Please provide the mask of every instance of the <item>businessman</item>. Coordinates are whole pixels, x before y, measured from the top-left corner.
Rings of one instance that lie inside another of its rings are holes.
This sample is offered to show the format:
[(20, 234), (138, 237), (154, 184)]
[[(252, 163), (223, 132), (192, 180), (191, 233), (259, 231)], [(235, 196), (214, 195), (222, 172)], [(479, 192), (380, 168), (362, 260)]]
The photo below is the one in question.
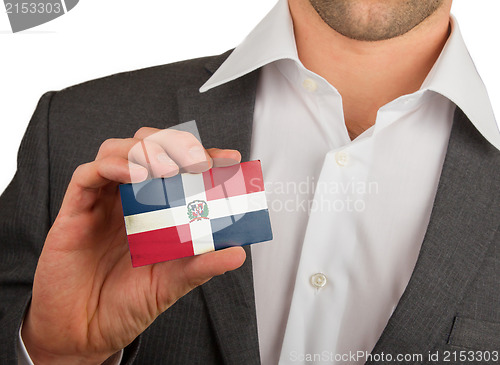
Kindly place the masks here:
[[(131, 363), (146, 364), (259, 364), (326, 363), (347, 364), (378, 363), (424, 363), (446, 361), (496, 363), (500, 346), (500, 227), (500, 138), (487, 94), (467, 52), (455, 20), (450, 15), (451, 0), (399, 1), (281, 0), (238, 48), (222, 55), (120, 74), (42, 96), (21, 146), (17, 174), (0, 200), (1, 244), (0, 360), (4, 363), (67, 364)], [(275, 240), (248, 248), (237, 248), (135, 269), (131, 267), (117, 186), (121, 183), (177, 174), (181, 170), (194, 173), (256, 157), (263, 162)], [(204, 146), (190, 134), (164, 128), (195, 119)]]

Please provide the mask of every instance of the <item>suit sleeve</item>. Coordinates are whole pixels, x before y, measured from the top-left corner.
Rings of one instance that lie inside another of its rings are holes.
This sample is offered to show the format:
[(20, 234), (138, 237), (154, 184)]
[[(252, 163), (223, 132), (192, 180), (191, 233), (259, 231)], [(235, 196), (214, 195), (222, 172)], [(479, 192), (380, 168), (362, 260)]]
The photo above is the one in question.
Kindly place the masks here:
[(17, 364), (16, 344), (19, 330), (26, 308), (30, 300), (34, 274), (38, 259), (50, 225), (49, 212), (49, 193), (48, 132), (48, 114), (52, 97), (55, 93), (51, 92), (42, 96), (35, 111), (21, 144), (18, 155), (17, 171), (13, 179), (0, 198), (0, 350), (0, 359), (2, 364)]
[[(55, 92), (50, 92), (43, 95), (39, 102), (26, 131), (18, 153), (17, 170), (13, 179), (0, 198), (0, 364), (18, 364), (18, 346), (19, 331), (26, 309), (30, 303), (34, 274), (45, 239), (52, 223), (50, 213), (51, 209), (50, 168), (50, 148), (49, 117), (51, 106)], [(139, 340), (135, 340), (124, 352), (123, 364), (131, 364), (137, 353)]]

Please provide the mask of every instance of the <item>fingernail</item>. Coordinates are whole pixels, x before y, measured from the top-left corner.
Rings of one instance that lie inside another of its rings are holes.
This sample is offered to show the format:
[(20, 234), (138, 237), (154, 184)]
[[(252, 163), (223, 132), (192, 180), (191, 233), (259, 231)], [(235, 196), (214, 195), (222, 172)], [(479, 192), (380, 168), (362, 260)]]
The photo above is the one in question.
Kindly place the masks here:
[(240, 163), (236, 160), (227, 158), (212, 158), (213, 162), (213, 165), (217, 167), (225, 167), (234, 165)]
[(204, 148), (203, 148), (199, 146), (195, 146), (197, 147), (192, 147), (189, 151), (190, 158), (191, 157), (194, 161), (195, 162), (199, 162), (206, 161), (207, 159)]

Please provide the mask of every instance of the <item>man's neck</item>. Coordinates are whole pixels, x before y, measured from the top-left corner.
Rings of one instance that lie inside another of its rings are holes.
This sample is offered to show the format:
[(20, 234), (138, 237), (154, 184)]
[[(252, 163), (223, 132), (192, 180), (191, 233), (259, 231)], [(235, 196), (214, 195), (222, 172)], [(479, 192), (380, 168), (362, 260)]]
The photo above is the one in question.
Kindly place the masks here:
[(294, 25), (294, 30), (299, 58), (305, 67), (321, 76), (337, 88), (342, 96), (345, 122), (352, 140), (375, 123), (377, 111), (384, 105), (400, 96), (412, 93), (418, 90), (437, 59), (449, 35), (449, 6), (443, 6), (423, 22), (404, 35), (388, 40), (372, 42), (359, 41), (348, 38), (335, 31), (324, 22), (307, 0), (289, 0), (289, 5)]

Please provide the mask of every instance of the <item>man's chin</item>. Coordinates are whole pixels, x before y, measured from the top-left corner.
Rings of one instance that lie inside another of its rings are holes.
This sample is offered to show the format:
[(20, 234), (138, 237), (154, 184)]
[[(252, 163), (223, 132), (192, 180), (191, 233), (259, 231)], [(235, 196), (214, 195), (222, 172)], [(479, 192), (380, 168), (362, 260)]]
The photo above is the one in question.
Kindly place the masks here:
[(355, 40), (372, 42), (386, 40), (401, 36), (409, 32), (428, 18), (442, 5), (443, 0), (413, 0), (400, 2), (390, 1), (384, 2), (365, 0), (354, 1), (344, 0), (310, 0), (311, 4), (316, 11), (327, 25), (338, 33), (348, 38)]

